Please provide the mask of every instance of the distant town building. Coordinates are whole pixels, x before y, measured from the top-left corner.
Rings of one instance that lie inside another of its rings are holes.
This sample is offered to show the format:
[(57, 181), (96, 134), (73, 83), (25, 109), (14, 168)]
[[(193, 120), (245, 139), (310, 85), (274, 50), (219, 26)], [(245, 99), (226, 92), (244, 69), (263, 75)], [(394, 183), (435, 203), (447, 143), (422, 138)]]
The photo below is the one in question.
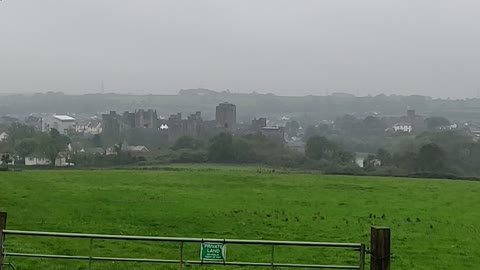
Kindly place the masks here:
[(182, 114), (180, 113), (176, 113), (178, 114), (173, 114), (169, 116), (168, 121), (171, 122), (180, 122), (182, 119)]
[(134, 154), (146, 153), (150, 152), (148, 148), (145, 146), (127, 146), (127, 152)]
[(135, 111), (135, 127), (138, 128), (157, 128), (158, 118), (156, 110), (151, 110), (153, 109), (145, 110), (141, 109), (137, 111)]
[(215, 120), (216, 120), (217, 127), (228, 129), (231, 129), (235, 128), (236, 124), (236, 106), (233, 104), (226, 102), (219, 104), (216, 108), (216, 116)]
[(135, 112), (131, 112), (125, 111), (120, 119), (120, 130), (125, 130), (132, 129), (137, 127), (136, 122), (136, 114)]
[(396, 132), (400, 132), (411, 133), (413, 131), (413, 127), (412, 124), (408, 123), (396, 123), (392, 128), (393, 131)]
[(205, 124), (201, 116), (201, 112), (197, 110), (197, 112), (188, 116), (187, 119), (182, 119), (182, 113), (173, 114), (166, 120), (160, 126), (160, 130), (168, 130), (168, 141), (174, 141), (183, 136), (188, 136), (194, 138), (201, 137), (205, 130)]
[(261, 130), (262, 135), (263, 135), (270, 138), (275, 138), (280, 140), (285, 141), (285, 135), (284, 128), (279, 126), (270, 126), (266, 127), (263, 127)]
[(66, 134), (68, 130), (75, 130), (76, 126), (76, 119), (70, 116), (66, 115), (54, 115), (50, 117), (46, 117), (42, 119), (42, 132), (50, 132), (51, 129), (55, 129), (61, 134)]
[(102, 123), (98, 121), (88, 121), (90, 122), (82, 123), (77, 123), (76, 128), (76, 132), (86, 134), (96, 135), (102, 133)]
[(126, 111), (121, 115), (117, 114), (116, 111), (111, 111), (107, 114), (102, 114), (102, 132), (109, 135), (116, 135), (120, 134), (120, 132), (131, 129), (140, 128), (158, 129), (159, 125), (159, 121), (156, 110), (151, 109), (147, 110), (140, 109), (134, 112), (130, 112)]
[(266, 118), (262, 118), (256, 119), (256, 118), (252, 120), (252, 130), (257, 131), (261, 131), (261, 129), (267, 126), (267, 120)]
[(407, 118), (412, 120), (416, 118), (416, 114), (415, 110), (410, 109), (408, 110), (407, 111)]
[(439, 130), (456, 130), (458, 127), (459, 126), (455, 123), (448, 125), (440, 126), (435, 129)]
[(127, 152), (132, 155), (135, 155), (142, 154), (150, 152), (150, 151), (146, 146), (142, 145), (129, 145), (126, 140), (121, 144), (121, 151)]
[(120, 133), (122, 122), (121, 116), (119, 115), (114, 111), (111, 111), (107, 114), (102, 114), (102, 133), (104, 133), (109, 136), (117, 135)]
[(412, 131), (409, 132), (420, 132), (423, 130), (425, 130), (425, 126), (424, 119), (421, 115), (416, 114), (416, 111), (411, 109), (409, 109), (408, 111), (407, 109), (407, 113), (406, 117), (401, 117), (400, 121), (406, 123), (411, 124), (412, 128)]
[(391, 116), (383, 117), (382, 120), (389, 127), (384, 131), (394, 133), (398, 132), (409, 133), (416, 133), (418, 134), (426, 130), (425, 120), (423, 116), (416, 113), (416, 111), (412, 109), (408, 109), (406, 112), (406, 115), (398, 116), (399, 117)]

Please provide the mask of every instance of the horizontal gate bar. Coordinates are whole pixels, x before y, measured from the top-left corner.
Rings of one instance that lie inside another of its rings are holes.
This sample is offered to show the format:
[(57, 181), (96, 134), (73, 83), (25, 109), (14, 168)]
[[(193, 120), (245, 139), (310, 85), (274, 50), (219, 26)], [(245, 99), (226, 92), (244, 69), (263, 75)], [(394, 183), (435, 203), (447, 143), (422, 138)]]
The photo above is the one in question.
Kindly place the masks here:
[[(220, 265), (243, 266), (262, 266), (269, 267), (273, 266), (276, 267), (299, 268), (325, 269), (345, 269), (358, 270), (360, 266), (351, 266), (329, 265), (321, 265), (297, 264), (275, 263), (262, 263), (242, 262), (209, 262), (208, 264), (216, 265)], [(184, 263), (189, 264), (193, 264), (200, 265), (203, 263), (200, 261), (187, 261)], [(204, 260), (203, 264), (206, 264)]]
[(360, 250), (362, 244), (356, 243), (341, 243), (319, 242), (291, 241), (280, 241), (258, 240), (225, 239), (214, 239), (192, 238), (161, 237), (145, 236), (114, 235), (94, 234), (68, 233), (50, 232), (30, 231), (8, 230), (2, 230), (5, 235), (39, 236), (50, 237), (77, 238), (86, 239), (122, 240), (154, 241), (167, 242), (199, 243), (206, 242), (219, 242), (227, 244), (236, 244), (259, 245), (293, 246), (307, 246), (314, 247), (337, 248)]
[(40, 254), (20, 253), (10, 252), (4, 252), (3, 254), (4, 256), (19, 257), (39, 258), (55, 259), (59, 259), (78, 260), (87, 260), (90, 258), (87, 256), (78, 256), (64, 255), (60, 255)]
[[(58, 259), (84, 260), (101, 261), (107, 261), (149, 263), (169, 263), (174, 264), (182, 262), (179, 260), (148, 259), (136, 258), (128, 258), (106, 257), (94, 257), (90, 258), (87, 256), (77, 256), (59, 255), (39, 254), (17, 253), (5, 253), (6, 256), (19, 257), (41, 258)], [(297, 268), (324, 269), (338, 269), (357, 270), (361, 268), (358, 266), (351, 266), (329, 265), (314, 265), (302, 264), (266, 263), (244, 262), (228, 262), (198, 261), (183, 261), (184, 264), (199, 265), (218, 265), (241, 266), (262, 266), (269, 267), (274, 266), (274, 267)]]

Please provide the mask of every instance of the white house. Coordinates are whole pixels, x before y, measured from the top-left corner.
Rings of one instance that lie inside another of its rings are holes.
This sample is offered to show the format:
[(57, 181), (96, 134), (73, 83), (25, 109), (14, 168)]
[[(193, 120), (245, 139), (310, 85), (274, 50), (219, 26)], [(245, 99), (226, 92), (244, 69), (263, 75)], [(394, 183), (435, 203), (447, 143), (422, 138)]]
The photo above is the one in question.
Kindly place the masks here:
[(5, 141), (7, 139), (8, 135), (6, 132), (1, 132), (0, 135), (0, 142)]
[(105, 155), (108, 156), (112, 155), (116, 155), (118, 154), (115, 149), (114, 147), (110, 147), (105, 150)]
[(25, 158), (25, 165), (28, 166), (46, 166), (51, 164), (50, 160), (48, 158), (44, 157), (29, 156)]
[(146, 153), (150, 152), (148, 148), (145, 146), (127, 146), (127, 151), (131, 153)]
[[(51, 165), (51, 160), (41, 155), (37, 156), (29, 156), (25, 158), (25, 165), (28, 166), (46, 166)], [(59, 156), (55, 161), (55, 166), (58, 167), (74, 166), (73, 162), (72, 164), (67, 162), (67, 158), (63, 156)]]
[(51, 129), (55, 129), (61, 134), (66, 134), (67, 130), (75, 130), (76, 124), (76, 119), (70, 116), (66, 115), (54, 115), (50, 117), (46, 117), (42, 119), (42, 132), (50, 132)]
[[(365, 167), (364, 160), (365, 162), (365, 157), (356, 157), (355, 160), (356, 164), (360, 167), (363, 168)], [(374, 159), (370, 161), (372, 166), (377, 167), (382, 165), (381, 160), (377, 159)]]
[(74, 166), (76, 164), (69, 162), (67, 162), (67, 158), (65, 157), (58, 157), (55, 161), (55, 166), (58, 167)]
[(392, 128), (394, 132), (400, 132), (411, 133), (413, 131), (413, 127), (412, 124), (408, 123), (396, 123)]
[(161, 130), (168, 130), (169, 128), (167, 124), (160, 124), (162, 125), (158, 128)]
[(89, 123), (81, 124), (77, 124), (75, 128), (76, 132), (80, 133), (96, 135), (102, 133), (102, 123), (100, 122), (87, 122)]
[(443, 130), (454, 130), (458, 128), (458, 126), (455, 122), (454, 124), (452, 124), (444, 126), (439, 127), (436, 129)]

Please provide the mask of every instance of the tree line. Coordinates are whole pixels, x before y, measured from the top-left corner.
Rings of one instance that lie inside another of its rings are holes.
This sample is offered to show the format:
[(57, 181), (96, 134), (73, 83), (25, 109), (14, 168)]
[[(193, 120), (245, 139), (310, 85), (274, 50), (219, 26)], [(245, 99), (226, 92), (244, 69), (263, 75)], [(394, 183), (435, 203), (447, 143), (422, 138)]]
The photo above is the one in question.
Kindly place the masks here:
[(201, 162), (238, 164), (253, 164), (302, 170), (320, 170), (339, 173), (344, 172), (352, 172), (360, 169), (355, 164), (355, 158), (354, 154), (347, 151), (340, 145), (323, 137), (318, 136), (310, 138), (307, 144), (305, 153), (300, 152), (289, 147), (280, 139), (267, 137), (261, 134), (251, 134), (243, 136), (235, 136), (229, 133), (221, 133), (205, 141), (196, 139), (186, 136), (179, 138), (172, 147), (163, 152), (164, 154), (157, 157), (157, 160), (165, 163), (176, 162), (196, 163)]
[[(255, 134), (236, 136), (229, 133), (221, 133), (208, 139), (198, 139), (186, 136), (178, 138), (173, 145), (154, 150), (150, 153), (133, 156), (122, 148), (122, 143), (117, 143), (113, 148), (114, 155), (106, 155), (105, 152), (97, 153), (82, 152), (74, 148), (69, 159), (78, 166), (99, 167), (134, 164), (145, 165), (172, 163), (213, 163), (254, 164), (288, 168), (295, 170), (312, 170), (335, 174), (347, 174), (438, 177), (473, 177), (480, 176), (480, 143), (473, 140), (471, 135), (462, 130), (429, 130), (415, 136), (399, 137), (387, 144), (381, 146), (364, 158), (362, 166), (358, 166), (356, 154), (339, 141), (326, 136), (312, 134), (306, 139), (304, 152), (297, 151), (287, 146), (282, 140)], [(40, 155), (49, 159), (52, 165), (61, 152), (67, 151), (68, 145), (75, 145), (71, 138), (53, 129), (48, 133), (37, 132), (32, 127), (15, 123), (8, 128), (8, 138), (0, 144), (1, 161), (5, 168), (15, 156), (20, 161), (31, 155)], [(92, 145), (101, 145), (101, 137), (95, 136), (87, 140)], [(367, 123), (376, 123), (371, 118)]]
[(393, 175), (404, 176), (443, 177), (449, 178), (462, 177), (475, 177), (480, 176), (480, 143), (472, 139), (472, 137), (464, 131), (457, 130), (455, 131), (448, 131), (426, 132), (412, 138), (406, 138), (394, 144), (380, 149), (374, 154), (370, 154), (364, 161), (364, 170), (369, 174)]
[(64, 152), (68, 145), (71, 141), (69, 137), (63, 134), (61, 134), (55, 129), (51, 129), (49, 133), (37, 132), (33, 127), (17, 123), (12, 123), (7, 130), (8, 135), (6, 140), (0, 143), (0, 152), (12, 158), (14, 154), (18, 157), (21, 162), (30, 155), (40, 156), (48, 159), (53, 166), (56, 160), (61, 152)]

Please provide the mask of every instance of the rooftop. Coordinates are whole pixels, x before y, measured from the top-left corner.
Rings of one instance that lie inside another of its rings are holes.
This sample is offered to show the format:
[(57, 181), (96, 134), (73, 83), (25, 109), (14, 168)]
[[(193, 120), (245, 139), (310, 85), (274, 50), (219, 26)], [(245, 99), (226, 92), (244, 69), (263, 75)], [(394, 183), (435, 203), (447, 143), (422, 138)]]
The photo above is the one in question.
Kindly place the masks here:
[(278, 126), (266, 126), (268, 127), (264, 127), (261, 129), (266, 130), (278, 130), (282, 129)]
[(145, 146), (127, 146), (127, 150), (133, 152), (149, 152), (149, 149)]
[(61, 121), (75, 121), (76, 119), (70, 116), (66, 115), (54, 115), (53, 117)]
[(412, 126), (412, 124), (407, 122), (398, 122), (397, 124), (396, 122), (394, 126)]

